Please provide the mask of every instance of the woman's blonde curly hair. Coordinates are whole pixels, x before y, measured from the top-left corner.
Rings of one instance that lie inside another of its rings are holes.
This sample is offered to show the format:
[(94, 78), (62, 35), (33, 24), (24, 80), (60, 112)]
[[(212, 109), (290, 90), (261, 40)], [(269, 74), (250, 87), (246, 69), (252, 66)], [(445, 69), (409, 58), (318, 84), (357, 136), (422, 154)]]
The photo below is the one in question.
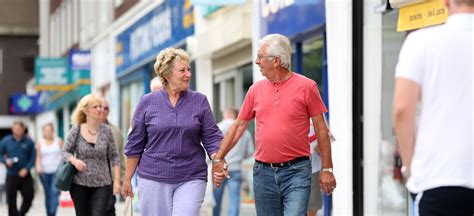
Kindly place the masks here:
[(86, 116), (85, 111), (90, 106), (95, 104), (99, 104), (100, 105), (102, 101), (100, 97), (94, 94), (89, 94), (83, 97), (82, 97), (78, 104), (73, 112), (71, 119), (73, 124), (75, 125), (79, 125), (86, 122), (87, 120)]
[(156, 61), (154, 65), (154, 71), (160, 79), (163, 85), (163, 86), (167, 86), (168, 82), (166, 79), (167, 78), (172, 74), (173, 66), (174, 68), (174, 63), (176, 60), (184, 62), (189, 64), (190, 62), (189, 54), (185, 51), (183, 49), (179, 49), (170, 47), (165, 49), (161, 51), (160, 52), (156, 58)]

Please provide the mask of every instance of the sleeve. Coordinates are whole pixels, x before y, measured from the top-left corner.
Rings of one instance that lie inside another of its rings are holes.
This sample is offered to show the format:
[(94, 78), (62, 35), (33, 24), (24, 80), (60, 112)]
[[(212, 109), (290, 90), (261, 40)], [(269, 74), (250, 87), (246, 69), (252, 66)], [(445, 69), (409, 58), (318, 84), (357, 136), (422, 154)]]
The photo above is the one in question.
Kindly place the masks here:
[(203, 116), (201, 124), (201, 141), (210, 159), (210, 155), (217, 151), (221, 142), (223, 138), (222, 132), (218, 127), (213, 116), (209, 103), (206, 97), (204, 95), (201, 106), (203, 108), (202, 113)]
[(69, 130), (69, 131), (65, 142), (61, 151), (62, 160), (67, 161), (69, 157), (73, 156), (74, 152), (76, 148), (76, 137), (78, 136), (79, 128), (81, 126), (76, 126)]
[(107, 154), (109, 155), (109, 158), (111, 165), (115, 166), (120, 164), (120, 159), (118, 153), (118, 148), (115, 139), (114, 135), (111, 128), (107, 126), (106, 135), (107, 136), (108, 150)]
[(30, 158), (27, 164), (26, 163), (26, 167), (29, 171), (35, 164), (36, 156), (36, 150), (34, 142), (31, 140), (29, 140), (30, 149), (32, 149), (28, 152), (30, 153), (29, 158)]
[(306, 99), (308, 107), (307, 108), (310, 117), (313, 117), (321, 114), (327, 112), (327, 109), (320, 95), (316, 82), (312, 81), (312, 83), (307, 94), (306, 93), (307, 97)]
[(423, 70), (424, 60), (423, 56), (425, 43), (426, 40), (423, 40), (422, 32), (418, 30), (411, 33), (407, 36), (400, 52), (395, 75), (398, 78), (405, 78), (413, 81), (417, 83), (421, 84)]
[(249, 121), (253, 119), (255, 117), (254, 108), (254, 86), (253, 87), (252, 85), (247, 93), (241, 108), (239, 113), (238, 118), (239, 118), (245, 121)]
[(146, 114), (146, 108), (148, 107), (147, 94), (141, 97), (140, 101), (137, 106), (132, 120), (132, 129), (129, 134), (127, 142), (124, 148), (124, 154), (128, 157), (139, 157), (143, 152), (148, 141), (147, 138), (147, 130), (145, 122)]

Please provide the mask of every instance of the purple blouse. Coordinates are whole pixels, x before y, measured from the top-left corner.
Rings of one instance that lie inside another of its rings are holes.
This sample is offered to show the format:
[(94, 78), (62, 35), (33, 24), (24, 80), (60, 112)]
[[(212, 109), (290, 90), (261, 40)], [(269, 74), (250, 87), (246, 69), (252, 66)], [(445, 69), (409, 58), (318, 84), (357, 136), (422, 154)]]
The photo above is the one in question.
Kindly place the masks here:
[(173, 184), (198, 179), (207, 180), (207, 165), (205, 159), (205, 149), (208, 156), (217, 151), (223, 136), (216, 124), (208, 101), (205, 95), (189, 90), (182, 93), (177, 103), (175, 108), (173, 108), (169, 99), (168, 94), (165, 89), (142, 96), (133, 117), (132, 129), (129, 134), (127, 143), (124, 152), (127, 157), (141, 157), (138, 166), (138, 173), (140, 177), (161, 182)]

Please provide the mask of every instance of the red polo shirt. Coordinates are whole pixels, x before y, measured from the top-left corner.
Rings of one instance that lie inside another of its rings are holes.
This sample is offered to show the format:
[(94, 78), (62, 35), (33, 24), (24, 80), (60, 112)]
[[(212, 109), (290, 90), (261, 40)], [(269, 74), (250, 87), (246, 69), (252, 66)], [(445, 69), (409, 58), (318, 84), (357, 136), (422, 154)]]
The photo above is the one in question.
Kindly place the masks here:
[(310, 149), (308, 137), (310, 124), (309, 119), (327, 111), (319, 92), (316, 82), (299, 74), (294, 73), (291, 77), (285, 81), (272, 83), (268, 79), (262, 80), (256, 83), (249, 89), (239, 114), (239, 118), (246, 121), (256, 118), (256, 147), (255, 158), (260, 161), (267, 162), (285, 162), (301, 156), (310, 156)]

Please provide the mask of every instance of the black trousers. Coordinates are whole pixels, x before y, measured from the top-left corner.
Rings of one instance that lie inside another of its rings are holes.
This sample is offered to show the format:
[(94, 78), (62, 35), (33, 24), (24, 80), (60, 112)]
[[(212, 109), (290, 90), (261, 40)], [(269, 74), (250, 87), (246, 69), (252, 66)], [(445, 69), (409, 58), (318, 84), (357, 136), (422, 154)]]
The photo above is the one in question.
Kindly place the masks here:
[(110, 185), (99, 187), (91, 187), (81, 186), (73, 183), (70, 190), (70, 194), (74, 204), (75, 211), (77, 216), (103, 216), (110, 215), (111, 201), (112, 195), (112, 186)]
[[(424, 191), (420, 201), (418, 205), (419, 216), (474, 216), (474, 189), (472, 189), (461, 187), (440, 187)], [(413, 194), (411, 195), (414, 197), (417, 195)]]
[[(7, 200), (8, 204), (8, 208), (9, 216), (23, 216), (27, 213), (31, 206), (34, 197), (34, 193), (33, 180), (30, 174), (28, 173), (27, 177), (21, 178), (17, 175), (7, 176), (6, 181)], [(17, 193), (19, 190), (23, 199), (20, 209), (18, 211), (17, 204)]]

